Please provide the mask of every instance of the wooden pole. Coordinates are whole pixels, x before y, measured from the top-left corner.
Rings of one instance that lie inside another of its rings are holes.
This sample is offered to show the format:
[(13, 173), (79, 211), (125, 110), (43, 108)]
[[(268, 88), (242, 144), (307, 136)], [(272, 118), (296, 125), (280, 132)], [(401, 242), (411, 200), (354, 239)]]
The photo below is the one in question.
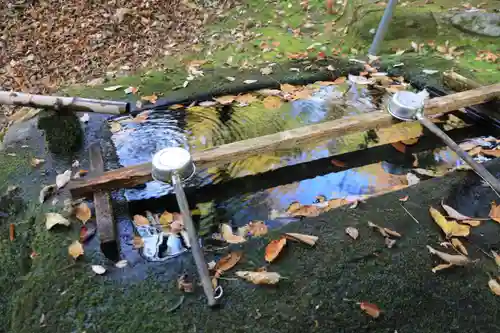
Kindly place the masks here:
[[(388, 113), (383, 110), (369, 113), (302, 127), (290, 130), (232, 143), (219, 146), (202, 151), (193, 153), (193, 162), (200, 168), (216, 166), (243, 159), (249, 156), (299, 145), (311, 142), (317, 142), (327, 139), (338, 137), (357, 132), (391, 126), (398, 122)], [(74, 181), (70, 186), (70, 191), (74, 197), (81, 197), (98, 190), (109, 190), (136, 186), (152, 180), (151, 175), (151, 162), (109, 171), (100, 176), (90, 178), (80, 181)], [(500, 95), (500, 84), (496, 84), (428, 100), (425, 105), (425, 115), (429, 116), (453, 111), (461, 108), (486, 102)]]
[(481, 87), (481, 84), (471, 79), (465, 77), (453, 71), (447, 71), (443, 73), (443, 80), (446, 86), (455, 91), (463, 91), (467, 90), (474, 89)]
[(78, 112), (90, 112), (117, 115), (129, 112), (130, 108), (129, 103), (125, 102), (89, 99), (85, 98), (56, 96), (36, 95), (14, 92), (0, 91), (0, 104), (9, 105), (27, 106), (35, 108), (63, 109), (67, 109)]

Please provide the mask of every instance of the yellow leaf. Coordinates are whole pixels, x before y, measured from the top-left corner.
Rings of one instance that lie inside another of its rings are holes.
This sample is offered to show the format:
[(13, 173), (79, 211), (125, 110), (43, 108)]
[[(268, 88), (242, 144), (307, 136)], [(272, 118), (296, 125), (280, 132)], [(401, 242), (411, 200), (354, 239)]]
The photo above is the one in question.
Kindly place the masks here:
[(470, 232), (470, 226), (466, 225), (461, 225), (454, 221), (447, 221), (446, 219), (439, 211), (432, 207), (430, 207), (429, 211), (432, 217), (445, 234), (447, 238), (454, 236), (458, 237), (463, 236), (468, 236)]
[(84, 254), (84, 250), (82, 245), (79, 241), (75, 241), (68, 247), (68, 251), (69, 255), (76, 259), (80, 256)]
[(492, 202), (491, 207), (490, 214), (489, 212), (489, 217), (496, 221), (496, 222), (500, 223), (500, 205), (496, 205), (496, 203), (494, 202)]
[(226, 95), (228, 96), (223, 96), (216, 98), (213, 99), (223, 105), (228, 105), (232, 103), (236, 98), (236, 96), (230, 95)]
[(238, 271), (235, 273), (238, 277), (243, 278), (255, 284), (274, 284), (278, 283), (281, 277), (279, 273), (273, 272), (264, 272), (266, 271), (260, 272), (242, 271)]
[(481, 223), (481, 221), (477, 220), (463, 220), (459, 222), (462, 223), (467, 224), (473, 227), (476, 227), (480, 225)]
[(146, 226), (150, 225), (149, 220), (145, 217), (141, 215), (134, 215), (133, 219), (136, 226)]
[(174, 218), (173, 214), (167, 211), (163, 212), (159, 219), (159, 221), (162, 226), (168, 226), (174, 219)]
[(277, 109), (281, 107), (282, 105), (282, 101), (280, 97), (276, 96), (268, 96), (263, 100), (263, 104), (266, 109)]
[(435, 273), (438, 271), (449, 268), (453, 266), (453, 264), (449, 263), (447, 264), (440, 264), (436, 266), (433, 269), (432, 267), (432, 272)]
[(77, 219), (79, 219), (84, 225), (91, 217), (91, 211), (87, 203), (83, 202), (82, 202), (75, 208), (75, 215)]
[(497, 279), (492, 278), (488, 281), (488, 285), (491, 290), (495, 295), (500, 296), (500, 284), (495, 280)]
[(466, 248), (461, 241), (457, 238), (452, 238), (451, 241), (452, 245), (463, 254), (466, 255), (468, 255), (468, 252)]

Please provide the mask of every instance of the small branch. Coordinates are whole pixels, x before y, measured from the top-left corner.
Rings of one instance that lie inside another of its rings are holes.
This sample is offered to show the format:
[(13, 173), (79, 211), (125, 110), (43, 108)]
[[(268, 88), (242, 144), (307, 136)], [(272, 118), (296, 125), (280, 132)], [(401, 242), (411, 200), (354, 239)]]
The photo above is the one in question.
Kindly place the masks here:
[(407, 207), (403, 207), (405, 206), (401, 204), (400, 205), (411, 218), (418, 224), (420, 224), (420, 222), (405, 208)]

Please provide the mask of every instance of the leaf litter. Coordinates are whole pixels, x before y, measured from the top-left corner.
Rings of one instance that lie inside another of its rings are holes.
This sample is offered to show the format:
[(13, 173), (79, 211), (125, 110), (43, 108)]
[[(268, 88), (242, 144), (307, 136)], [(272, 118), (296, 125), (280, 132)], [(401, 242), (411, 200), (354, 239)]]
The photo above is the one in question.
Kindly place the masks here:
[(277, 240), (273, 240), (266, 246), (265, 251), (265, 260), (269, 263), (270, 263), (276, 259), (279, 255), (283, 249), (286, 244), (286, 239), (287, 238), (283, 237)]

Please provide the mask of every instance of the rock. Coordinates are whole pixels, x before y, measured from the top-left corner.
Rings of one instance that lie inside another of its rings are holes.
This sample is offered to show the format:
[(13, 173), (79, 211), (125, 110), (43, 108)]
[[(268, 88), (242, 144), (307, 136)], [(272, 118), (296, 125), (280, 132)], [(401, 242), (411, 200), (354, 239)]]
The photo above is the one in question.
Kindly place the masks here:
[(465, 31), (470, 32), (481, 35), (493, 37), (500, 37), (500, 13), (469, 12), (465, 12), (454, 15), (451, 19), (451, 23), (456, 27), (460, 29)]

